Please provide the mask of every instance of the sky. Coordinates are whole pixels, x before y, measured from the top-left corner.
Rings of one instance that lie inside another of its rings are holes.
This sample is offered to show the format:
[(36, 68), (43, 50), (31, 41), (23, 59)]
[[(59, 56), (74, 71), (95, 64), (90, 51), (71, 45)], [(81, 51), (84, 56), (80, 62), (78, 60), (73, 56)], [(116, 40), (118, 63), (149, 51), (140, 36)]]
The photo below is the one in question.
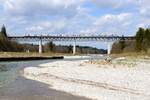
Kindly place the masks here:
[(135, 34), (139, 27), (143, 27), (145, 28), (150, 27), (150, 12), (149, 14), (150, 8), (150, 0), (0, 0), (0, 23), (1, 27), (3, 24), (6, 26), (8, 35), (29, 35), (27, 34), (34, 35), (61, 35), (59, 34), (68, 35), (72, 35), (70, 34), (79, 35), (112, 35), (110, 34), (119, 35), (135, 35)]

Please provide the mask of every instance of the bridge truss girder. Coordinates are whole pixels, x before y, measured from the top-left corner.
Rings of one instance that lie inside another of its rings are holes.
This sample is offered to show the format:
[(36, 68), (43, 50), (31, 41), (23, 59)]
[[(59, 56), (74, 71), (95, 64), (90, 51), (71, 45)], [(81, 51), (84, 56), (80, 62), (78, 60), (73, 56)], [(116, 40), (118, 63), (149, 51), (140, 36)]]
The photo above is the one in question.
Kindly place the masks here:
[[(15, 36), (11, 37), (8, 37), (8, 39), (15, 41), (26, 41), (31, 42), (29, 41), (35, 42), (39, 41), (39, 53), (42, 53), (42, 41), (46, 41), (44, 42), (51, 41), (65, 41), (74, 42), (73, 49), (73, 54), (75, 54), (76, 50), (76, 42), (82, 42), (91, 41), (95, 41), (100, 42), (98, 41), (105, 42), (112, 42), (121, 40), (122, 38), (122, 36), (83, 36), (85, 37), (81, 36), (83, 37), (75, 36), (71, 36), (73, 37), (67, 36)], [(124, 40), (126, 40), (130, 41), (135, 40), (135, 37), (127, 36), (125, 37), (123, 37)], [(111, 46), (112, 45), (108, 44), (108, 48), (107, 50), (108, 54), (110, 54)]]

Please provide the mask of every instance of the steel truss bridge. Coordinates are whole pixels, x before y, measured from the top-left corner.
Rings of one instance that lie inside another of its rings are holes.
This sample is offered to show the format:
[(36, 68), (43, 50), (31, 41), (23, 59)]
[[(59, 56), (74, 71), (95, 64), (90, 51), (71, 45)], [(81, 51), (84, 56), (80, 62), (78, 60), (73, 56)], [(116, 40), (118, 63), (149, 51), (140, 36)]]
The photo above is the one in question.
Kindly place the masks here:
[[(16, 41), (39, 41), (39, 53), (42, 53), (42, 41), (69, 41), (74, 42), (73, 49), (73, 54), (77, 53), (76, 52), (76, 42), (89, 41), (96, 41), (109, 42), (113, 42), (118, 41), (124, 39), (124, 40), (128, 40), (130, 41), (135, 40), (135, 37), (133, 36), (8, 36), (8, 39)], [(111, 45), (108, 44), (108, 48), (107, 51), (109, 55), (111, 50)]]
[(121, 40), (123, 38), (126, 40), (133, 40), (136, 38), (132, 36), (123, 36), (125, 37), (119, 36), (9, 36), (8, 38), (12, 40), (23, 41), (29, 41), (29, 40), (33, 41), (37, 41), (41, 40), (44, 41), (112, 41)]

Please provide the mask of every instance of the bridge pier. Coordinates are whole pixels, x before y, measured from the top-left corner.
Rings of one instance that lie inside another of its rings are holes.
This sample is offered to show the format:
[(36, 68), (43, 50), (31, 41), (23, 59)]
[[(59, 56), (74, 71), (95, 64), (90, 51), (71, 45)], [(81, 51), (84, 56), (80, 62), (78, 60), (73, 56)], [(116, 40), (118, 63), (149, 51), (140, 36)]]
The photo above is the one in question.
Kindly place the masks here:
[(112, 44), (113, 43), (108, 43), (107, 46), (107, 54), (110, 55), (111, 54)]
[(42, 51), (42, 39), (40, 39), (39, 42), (39, 52), (41, 55)]
[(77, 54), (76, 53), (76, 40), (73, 45), (73, 55)]

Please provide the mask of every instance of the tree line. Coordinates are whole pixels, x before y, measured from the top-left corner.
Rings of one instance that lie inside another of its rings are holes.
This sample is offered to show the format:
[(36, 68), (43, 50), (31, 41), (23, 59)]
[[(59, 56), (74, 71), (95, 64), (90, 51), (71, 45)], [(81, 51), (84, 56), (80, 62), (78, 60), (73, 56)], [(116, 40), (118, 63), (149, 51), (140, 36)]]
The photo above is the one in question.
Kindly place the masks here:
[(149, 53), (150, 51), (150, 28), (144, 28), (146, 29), (142, 28), (139, 28), (135, 35), (135, 40), (131, 41), (125, 40), (123, 35), (121, 39), (119, 42), (115, 42), (112, 47), (112, 53), (120, 53), (135, 52), (142, 52)]
[(150, 29), (149, 28), (145, 29), (143, 28), (139, 28), (139, 29), (136, 34), (136, 48), (137, 52), (142, 52), (140, 51), (148, 52), (148, 51), (150, 48)]

